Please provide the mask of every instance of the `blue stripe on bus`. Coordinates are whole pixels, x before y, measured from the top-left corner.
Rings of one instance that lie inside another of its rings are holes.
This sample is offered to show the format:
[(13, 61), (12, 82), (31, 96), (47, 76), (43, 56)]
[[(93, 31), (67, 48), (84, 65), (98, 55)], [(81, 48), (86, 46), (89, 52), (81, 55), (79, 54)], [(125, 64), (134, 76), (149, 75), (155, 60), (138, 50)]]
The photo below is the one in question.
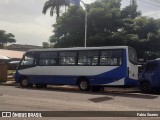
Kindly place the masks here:
[(128, 86), (137, 86), (138, 84), (138, 80), (135, 80), (128, 77), (125, 77), (125, 85)]
[(119, 80), (126, 77), (127, 75), (127, 65), (126, 56), (128, 55), (124, 54), (126, 53), (126, 49), (124, 53), (123, 56), (123, 61), (122, 65), (110, 71), (103, 73), (102, 74), (90, 77), (89, 78), (94, 80), (90, 81), (92, 85), (101, 84), (108, 84)]
[[(72, 76), (64, 75), (66, 76), (60, 75), (51, 75), (53, 76), (49, 75), (31, 75), (27, 76), (30, 83), (36, 83), (53, 84), (61, 84), (76, 85), (76, 81), (79, 76)], [(108, 72), (103, 73), (98, 75), (92, 76), (84, 76), (87, 77), (91, 85), (102, 84), (106, 84), (111, 83), (115, 81), (119, 80), (125, 77), (126, 75), (126, 70), (124, 70), (128, 68), (125, 68), (125, 65), (123, 65), (119, 67), (112, 70)]]

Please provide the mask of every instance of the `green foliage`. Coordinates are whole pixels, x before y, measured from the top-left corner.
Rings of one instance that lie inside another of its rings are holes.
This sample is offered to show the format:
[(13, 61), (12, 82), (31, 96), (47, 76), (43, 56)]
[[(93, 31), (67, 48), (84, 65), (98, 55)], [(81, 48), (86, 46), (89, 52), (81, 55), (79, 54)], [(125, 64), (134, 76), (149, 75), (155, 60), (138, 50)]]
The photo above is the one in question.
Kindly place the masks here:
[(42, 13), (45, 14), (46, 14), (47, 10), (50, 9), (50, 14), (52, 17), (55, 12), (56, 12), (57, 17), (61, 16), (60, 15), (60, 8), (63, 6), (67, 6), (69, 3), (64, 0), (49, 0), (45, 2)]
[[(137, 49), (139, 58), (143, 58), (147, 59), (150, 58), (160, 57), (159, 51), (160, 49), (160, 19), (155, 19), (141, 16), (141, 12), (137, 11), (137, 5), (135, 0), (131, 0), (131, 4), (123, 9), (121, 9), (121, 0), (97, 0), (97, 1), (87, 6), (88, 18), (87, 42), (87, 46), (118, 46), (127, 45)], [(85, 30), (84, 32), (85, 24), (85, 12), (82, 7), (74, 6), (69, 6), (68, 11), (58, 18), (56, 24), (53, 25), (54, 29), (54, 35), (50, 37), (49, 41), (53, 44), (53, 47), (77, 47), (84, 46), (84, 36)]]
[(109, 31), (117, 31), (117, 30), (120, 25), (120, 1), (118, 0), (102, 0), (102, 2), (96, 2), (90, 5), (88, 13), (89, 20), (88, 22), (89, 26), (89, 30), (88, 31), (95, 34)]
[(44, 42), (42, 43), (43, 47), (44, 48), (49, 48), (50, 46), (48, 42)]
[(6, 33), (6, 31), (2, 30), (0, 30), (0, 48), (3, 48), (5, 44), (6, 45), (8, 43), (13, 43), (17, 41), (14, 39), (14, 35), (11, 33)]
[(141, 13), (140, 11), (137, 11), (137, 5), (136, 0), (131, 0), (131, 4), (123, 9), (121, 12), (121, 17), (124, 18), (129, 18), (134, 19), (142, 14)]
[(84, 13), (83, 9), (76, 6), (73, 6), (69, 8), (67, 13), (63, 13), (65, 14), (57, 19), (57, 24), (53, 24), (54, 30), (55, 35), (51, 36), (50, 38), (50, 42), (53, 43), (53, 42), (55, 43), (55, 47), (68, 47), (79, 46), (83, 46), (84, 30), (84, 20), (81, 18), (84, 18)]

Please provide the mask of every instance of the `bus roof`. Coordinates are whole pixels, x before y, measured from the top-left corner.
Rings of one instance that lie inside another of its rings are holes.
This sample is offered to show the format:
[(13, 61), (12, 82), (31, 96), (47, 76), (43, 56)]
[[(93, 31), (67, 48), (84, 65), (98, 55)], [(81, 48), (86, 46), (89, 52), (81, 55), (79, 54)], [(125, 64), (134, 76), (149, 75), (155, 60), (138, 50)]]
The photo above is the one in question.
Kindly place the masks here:
[(160, 62), (160, 58), (159, 58), (152, 60), (148, 60), (147, 62), (149, 63)]
[(31, 49), (26, 52), (40, 51), (59, 51), (72, 50), (90, 50), (94, 49), (92, 50), (97, 49), (126, 49), (129, 47), (127, 46), (105, 46), (101, 47), (79, 47), (65, 48), (55, 48), (41, 49)]

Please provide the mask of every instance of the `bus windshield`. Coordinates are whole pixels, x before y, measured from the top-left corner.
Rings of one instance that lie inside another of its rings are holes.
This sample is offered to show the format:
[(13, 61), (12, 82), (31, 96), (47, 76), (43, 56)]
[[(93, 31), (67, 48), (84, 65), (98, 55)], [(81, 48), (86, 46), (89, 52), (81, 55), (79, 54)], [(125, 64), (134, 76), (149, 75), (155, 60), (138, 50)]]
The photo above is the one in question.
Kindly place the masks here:
[(132, 48), (129, 48), (129, 61), (134, 64), (137, 65), (138, 61), (137, 60), (137, 55), (136, 51)]
[(29, 68), (34, 66), (35, 56), (33, 53), (26, 53), (23, 57), (18, 67), (18, 69), (22, 69)]

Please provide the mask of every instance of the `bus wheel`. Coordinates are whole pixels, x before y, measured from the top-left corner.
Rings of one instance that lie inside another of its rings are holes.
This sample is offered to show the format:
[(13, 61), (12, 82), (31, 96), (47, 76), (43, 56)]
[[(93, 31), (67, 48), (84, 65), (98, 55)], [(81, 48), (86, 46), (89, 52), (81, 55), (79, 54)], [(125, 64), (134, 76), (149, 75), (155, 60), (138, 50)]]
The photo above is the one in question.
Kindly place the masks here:
[(150, 83), (146, 82), (144, 82), (140, 84), (140, 88), (142, 92), (151, 92), (151, 87)]
[(98, 86), (92, 86), (91, 89), (92, 92), (97, 92), (102, 90), (102, 87)]
[(20, 85), (23, 87), (28, 87), (29, 85), (28, 80), (25, 76), (25, 78), (22, 78), (20, 81)]
[(79, 81), (78, 85), (80, 90), (83, 91), (89, 91), (90, 90), (90, 86), (88, 80), (84, 79), (83, 79)]

